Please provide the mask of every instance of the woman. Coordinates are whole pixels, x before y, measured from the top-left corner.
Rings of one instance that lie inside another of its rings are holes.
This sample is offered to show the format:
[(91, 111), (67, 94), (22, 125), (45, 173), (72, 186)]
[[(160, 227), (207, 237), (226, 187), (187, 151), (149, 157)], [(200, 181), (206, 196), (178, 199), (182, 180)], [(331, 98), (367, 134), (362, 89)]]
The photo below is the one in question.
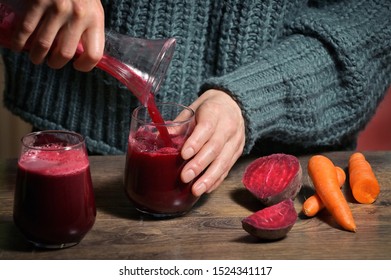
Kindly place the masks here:
[[(193, 194), (198, 195), (215, 190), (228, 174), (232, 166), (241, 155), (256, 151), (266, 153), (281, 151), (294, 153), (314, 151), (352, 149), (358, 134), (373, 115), (391, 80), (391, 1), (359, 0), (333, 1), (285, 0), (257, 1), (191, 1), (181, 0), (165, 1), (121, 0), (115, 1), (36, 0), (19, 2), (20, 23), (13, 37), (13, 50), (21, 50), (29, 39), (30, 49), (27, 55), (4, 50), (4, 59), (7, 72), (5, 106), (39, 129), (69, 129), (83, 133), (90, 152), (106, 154), (124, 153), (126, 147), (131, 112), (138, 104), (136, 98), (116, 80), (94, 67), (101, 57), (104, 49), (104, 27), (132, 37), (153, 38), (176, 37), (177, 47), (164, 83), (156, 96), (156, 101), (177, 102), (191, 106), (196, 112), (197, 126), (181, 152), (184, 159), (191, 159), (182, 172), (182, 180), (188, 182), (204, 171), (202, 176), (193, 184)], [(83, 43), (85, 51), (79, 58), (72, 60), (79, 40)]]

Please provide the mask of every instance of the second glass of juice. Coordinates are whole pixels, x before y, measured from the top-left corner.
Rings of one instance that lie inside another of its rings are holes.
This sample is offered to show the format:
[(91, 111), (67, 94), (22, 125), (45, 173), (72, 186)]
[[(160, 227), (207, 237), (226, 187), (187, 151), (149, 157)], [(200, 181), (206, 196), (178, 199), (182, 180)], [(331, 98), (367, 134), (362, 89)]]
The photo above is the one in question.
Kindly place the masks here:
[(151, 116), (154, 112), (143, 106), (136, 108), (132, 115), (131, 125), (129, 137), (124, 179), (125, 185), (125, 190), (128, 197), (139, 211), (160, 218), (180, 216), (188, 212), (193, 206), (197, 202), (198, 198), (192, 194), (191, 188), (194, 180), (188, 183), (181, 182), (180, 174), (187, 161), (183, 160), (180, 153), (183, 145), (186, 140), (193, 131), (195, 123), (194, 111), (188, 107), (182, 105), (171, 103), (157, 103), (156, 108), (164, 121), (160, 123), (151, 120)]
[(69, 247), (78, 244), (92, 227), (95, 221), (96, 210), (92, 182), (90, 172), (89, 161), (86, 150), (84, 139), (80, 134), (68, 131), (42, 131), (28, 134), (22, 138), (22, 147), (18, 162), (17, 177), (14, 201), (14, 222), (26, 239), (38, 247), (53, 249)]

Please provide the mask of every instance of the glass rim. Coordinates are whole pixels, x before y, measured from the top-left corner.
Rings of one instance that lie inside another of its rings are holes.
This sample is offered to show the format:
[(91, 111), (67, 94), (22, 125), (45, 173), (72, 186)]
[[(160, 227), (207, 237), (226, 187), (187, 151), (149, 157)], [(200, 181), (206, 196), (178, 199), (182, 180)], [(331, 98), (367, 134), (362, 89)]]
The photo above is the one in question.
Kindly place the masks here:
[(148, 108), (143, 105), (141, 105), (135, 108), (132, 113), (131, 118), (139, 123), (143, 125), (152, 125), (157, 127), (160, 126), (177, 126), (186, 124), (190, 122), (194, 119), (195, 113), (195, 111), (189, 107), (188, 106), (177, 103), (171, 102), (157, 102), (156, 105), (158, 107), (162, 105), (168, 105), (174, 107), (179, 107), (190, 112), (190, 116), (184, 120), (180, 121), (174, 121), (167, 123), (153, 123), (152, 120), (146, 121), (145, 120), (138, 117), (137, 116), (138, 112), (141, 110), (148, 110), (146, 109)]
[[(82, 135), (76, 132), (67, 130), (44, 130), (40, 131), (37, 131), (31, 132), (23, 136), (20, 141), (24, 147), (29, 149), (36, 150), (55, 151), (59, 151), (63, 150), (63, 151), (75, 149), (85, 144), (85, 137)], [(45, 148), (25, 143), (25, 141), (28, 137), (32, 137), (37, 136), (44, 134), (54, 134), (71, 135), (76, 137), (80, 141), (79, 142), (75, 144), (71, 144), (63, 147), (48, 148), (46, 146)]]

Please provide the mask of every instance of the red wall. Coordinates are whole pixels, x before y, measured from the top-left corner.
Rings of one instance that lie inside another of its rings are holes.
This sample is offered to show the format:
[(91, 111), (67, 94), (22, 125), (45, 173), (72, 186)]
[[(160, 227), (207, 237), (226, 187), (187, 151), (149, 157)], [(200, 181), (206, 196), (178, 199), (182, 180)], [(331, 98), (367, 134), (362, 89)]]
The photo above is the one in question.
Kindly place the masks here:
[(391, 150), (391, 87), (390, 87), (384, 99), (380, 104), (377, 110), (375, 115), (363, 132), (361, 132), (359, 136), (357, 150), (363, 151), (368, 150)]

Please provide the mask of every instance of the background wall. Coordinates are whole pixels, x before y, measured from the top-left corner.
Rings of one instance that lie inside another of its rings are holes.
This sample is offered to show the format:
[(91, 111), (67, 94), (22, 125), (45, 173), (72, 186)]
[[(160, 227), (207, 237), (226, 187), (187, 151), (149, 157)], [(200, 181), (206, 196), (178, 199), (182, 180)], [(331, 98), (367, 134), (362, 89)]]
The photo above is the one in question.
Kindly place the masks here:
[(4, 69), (3, 61), (0, 55), (0, 159), (12, 157), (17, 157), (19, 153), (20, 144), (20, 138), (26, 133), (31, 131), (31, 126), (24, 122), (19, 118), (13, 115), (3, 107), (3, 101), (4, 75)]
[(365, 129), (360, 135), (358, 142), (357, 150), (391, 150), (391, 87), (390, 87), (385, 98), (382, 102), (377, 109), (376, 115), (371, 121)]

